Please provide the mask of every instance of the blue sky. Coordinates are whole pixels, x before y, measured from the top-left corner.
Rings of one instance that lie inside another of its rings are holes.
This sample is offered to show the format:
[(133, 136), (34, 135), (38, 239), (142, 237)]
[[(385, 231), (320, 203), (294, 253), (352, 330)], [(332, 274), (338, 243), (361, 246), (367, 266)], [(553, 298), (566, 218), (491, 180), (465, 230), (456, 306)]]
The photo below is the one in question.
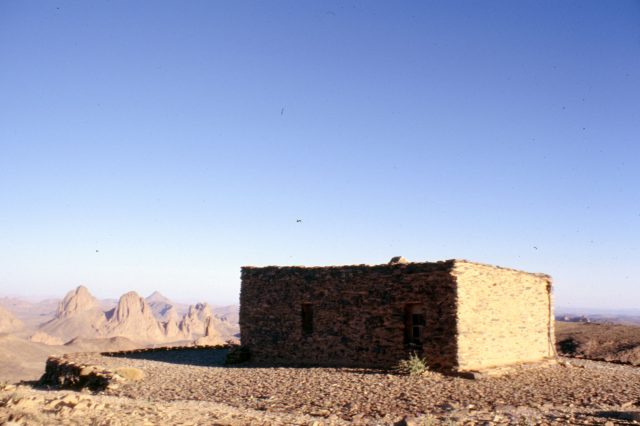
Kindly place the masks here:
[(2, 1), (0, 11), (0, 294), (57, 296), (82, 283), (100, 297), (115, 297), (131, 289), (146, 295), (157, 289), (173, 299), (236, 303), (241, 265), (383, 263), (396, 254), (418, 261), (460, 258), (552, 274), (558, 306), (638, 307), (640, 300), (640, 145), (640, 3), (631, 1), (495, 2), (132, 2)]

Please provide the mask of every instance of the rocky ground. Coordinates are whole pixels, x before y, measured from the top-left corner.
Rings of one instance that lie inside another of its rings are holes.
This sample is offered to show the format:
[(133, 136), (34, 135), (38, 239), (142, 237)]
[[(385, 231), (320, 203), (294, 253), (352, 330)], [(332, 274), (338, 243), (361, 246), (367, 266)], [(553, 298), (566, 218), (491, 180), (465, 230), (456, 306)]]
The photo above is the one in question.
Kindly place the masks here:
[(93, 394), (87, 392), (38, 390), (28, 386), (20, 386), (8, 385), (0, 390), (0, 424), (9, 426), (20, 425), (161, 425), (232, 425), (319, 424), (320, 419), (314, 419), (308, 416), (282, 413), (275, 414), (267, 412), (235, 407), (208, 401), (185, 400), (160, 403), (153, 401)]
[(67, 356), (67, 360), (82, 366), (93, 365), (102, 370), (114, 371), (125, 368), (140, 373), (127, 380), (112, 383), (108, 388), (95, 394), (64, 391), (47, 392), (22, 386), (0, 393), (0, 421), (12, 418), (32, 424), (54, 424), (63, 418), (69, 422), (105, 424), (158, 423), (171, 424), (180, 421), (184, 424), (417, 424), (425, 425), (452, 424), (637, 424), (640, 420), (640, 368), (601, 362), (563, 359), (560, 365), (516, 370), (504, 376), (472, 380), (430, 373), (420, 376), (403, 376), (380, 370), (313, 368), (269, 368), (246, 365), (222, 367), (220, 350), (209, 349), (189, 352), (172, 351), (123, 357), (109, 357), (93, 354)]
[(640, 366), (640, 326), (632, 325), (556, 321), (556, 339), (559, 352), (570, 356), (626, 363)]

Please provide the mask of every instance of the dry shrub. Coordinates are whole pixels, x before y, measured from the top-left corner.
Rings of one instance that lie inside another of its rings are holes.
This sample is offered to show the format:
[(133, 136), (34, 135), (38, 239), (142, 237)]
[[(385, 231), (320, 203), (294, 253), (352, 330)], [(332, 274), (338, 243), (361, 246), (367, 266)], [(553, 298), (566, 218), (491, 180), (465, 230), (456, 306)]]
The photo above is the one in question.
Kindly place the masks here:
[(402, 360), (396, 365), (395, 370), (401, 374), (404, 374), (414, 376), (421, 375), (428, 370), (426, 359), (420, 357), (414, 352), (412, 352), (407, 359)]

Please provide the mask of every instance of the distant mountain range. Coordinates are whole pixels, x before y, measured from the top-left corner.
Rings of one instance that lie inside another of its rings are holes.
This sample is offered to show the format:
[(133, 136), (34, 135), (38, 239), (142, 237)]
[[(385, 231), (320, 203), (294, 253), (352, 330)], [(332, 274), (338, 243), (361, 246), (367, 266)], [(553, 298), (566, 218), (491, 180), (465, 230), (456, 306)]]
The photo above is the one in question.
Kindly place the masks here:
[(78, 286), (59, 301), (51, 300), (36, 303), (14, 298), (0, 298), (0, 331), (18, 333), (42, 343), (68, 341), (75, 339), (93, 339), (119, 337), (126, 338), (140, 345), (178, 343), (218, 344), (230, 340), (237, 340), (239, 331), (238, 322), (238, 305), (215, 308), (206, 303), (198, 303), (194, 305), (175, 303), (156, 291), (146, 298), (141, 297), (135, 292), (129, 292), (123, 295), (117, 300), (97, 300), (85, 286)]
[(578, 308), (556, 307), (555, 312), (556, 320), (568, 322), (588, 322), (613, 324), (634, 325), (640, 325), (640, 309), (619, 309), (585, 308)]
[(600, 315), (623, 316), (640, 316), (640, 308), (605, 308), (583, 307), (574, 307), (556, 306), (555, 311), (558, 312), (570, 314), (579, 314)]

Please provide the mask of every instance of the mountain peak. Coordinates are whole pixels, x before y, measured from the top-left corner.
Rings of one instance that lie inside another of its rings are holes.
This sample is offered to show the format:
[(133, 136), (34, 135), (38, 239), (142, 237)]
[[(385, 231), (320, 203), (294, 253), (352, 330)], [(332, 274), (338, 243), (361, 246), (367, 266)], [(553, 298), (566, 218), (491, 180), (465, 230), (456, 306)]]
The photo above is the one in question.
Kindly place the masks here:
[(115, 315), (117, 321), (123, 321), (132, 317), (139, 317), (145, 310), (149, 310), (147, 303), (144, 300), (136, 291), (131, 291), (122, 295), (119, 300), (116, 308)]
[(58, 305), (56, 313), (56, 318), (65, 318), (90, 309), (98, 308), (99, 304), (97, 300), (89, 291), (85, 286), (81, 285), (74, 290), (68, 292), (62, 301)]
[(148, 303), (170, 303), (170, 300), (166, 297), (156, 290), (145, 299)]
[(164, 340), (164, 331), (161, 324), (156, 320), (148, 303), (136, 291), (130, 291), (121, 296), (115, 309), (114, 313), (110, 318), (107, 327), (106, 335), (119, 335), (141, 340)]

